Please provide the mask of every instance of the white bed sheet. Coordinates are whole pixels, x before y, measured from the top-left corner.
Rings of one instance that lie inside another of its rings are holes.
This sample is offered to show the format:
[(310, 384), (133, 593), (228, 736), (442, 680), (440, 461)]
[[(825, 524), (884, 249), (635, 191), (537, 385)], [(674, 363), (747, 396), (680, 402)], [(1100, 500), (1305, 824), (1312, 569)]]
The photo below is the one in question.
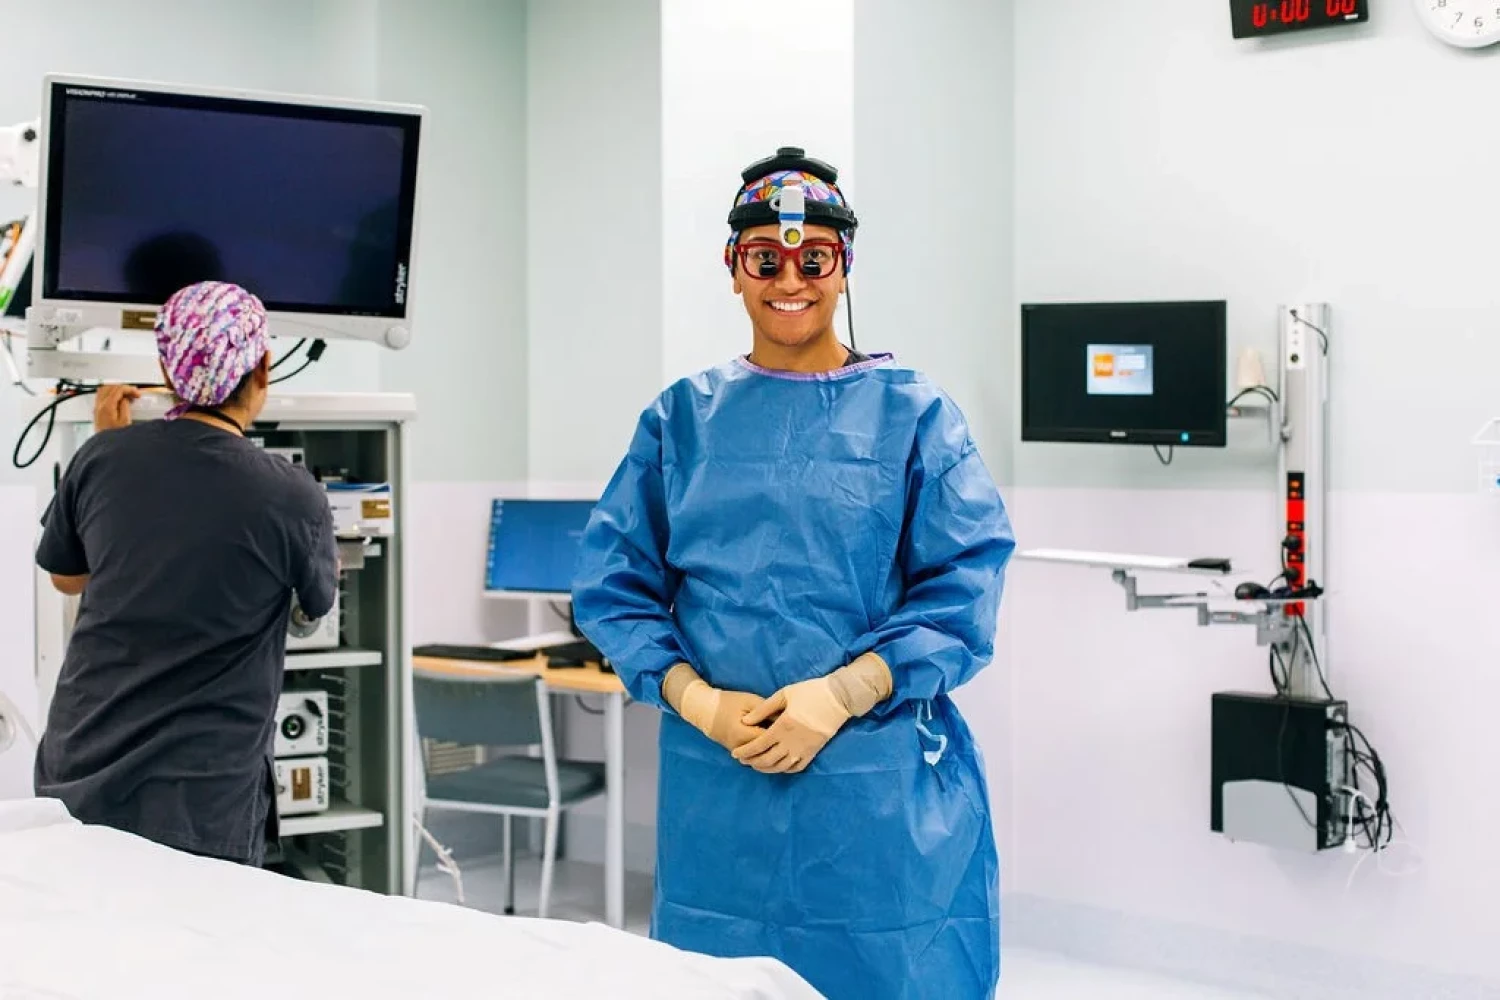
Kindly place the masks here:
[(0, 801), (0, 1000), (191, 1000), (294, 996), (364, 1000), (483, 997), (534, 1000), (819, 1000), (819, 994), (781, 963), (769, 960), (721, 960), (693, 954), (603, 926), (499, 916), (455, 906), (304, 882), (247, 867), (190, 856), (117, 831), (78, 823), (55, 800)]

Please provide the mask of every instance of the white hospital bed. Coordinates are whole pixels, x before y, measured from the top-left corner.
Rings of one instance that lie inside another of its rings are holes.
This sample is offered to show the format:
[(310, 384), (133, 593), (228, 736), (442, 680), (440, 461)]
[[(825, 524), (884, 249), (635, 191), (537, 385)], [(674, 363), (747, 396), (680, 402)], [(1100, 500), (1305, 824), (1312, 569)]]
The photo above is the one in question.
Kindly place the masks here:
[(424, 998), (523, 998), (527, 1000), (819, 1000), (819, 994), (783, 965), (771, 960), (724, 960), (695, 955), (600, 925), (503, 917), (455, 906), (305, 882), (246, 867), (190, 856), (117, 831), (80, 824), (54, 799), (0, 801), (0, 1000), (147, 1000), (196, 1000), (287, 996), (397, 1000)]

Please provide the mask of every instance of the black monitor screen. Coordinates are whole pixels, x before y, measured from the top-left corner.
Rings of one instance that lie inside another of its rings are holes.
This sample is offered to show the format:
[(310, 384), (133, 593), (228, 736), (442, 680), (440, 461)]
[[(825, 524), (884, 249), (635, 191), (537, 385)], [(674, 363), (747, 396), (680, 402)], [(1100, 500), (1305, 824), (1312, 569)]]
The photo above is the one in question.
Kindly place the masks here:
[(1022, 306), (1022, 437), (1023, 441), (1100, 442), (1218, 447), (1226, 443), (1226, 303), (1222, 301), (1129, 303), (1031, 304)]
[(256, 293), (272, 311), (404, 318), (412, 243), (420, 117), (408, 114), (94, 88), (59, 82), (53, 86), (46, 152), (48, 171), (41, 298), (160, 306), (177, 289), (201, 280), (230, 280)]

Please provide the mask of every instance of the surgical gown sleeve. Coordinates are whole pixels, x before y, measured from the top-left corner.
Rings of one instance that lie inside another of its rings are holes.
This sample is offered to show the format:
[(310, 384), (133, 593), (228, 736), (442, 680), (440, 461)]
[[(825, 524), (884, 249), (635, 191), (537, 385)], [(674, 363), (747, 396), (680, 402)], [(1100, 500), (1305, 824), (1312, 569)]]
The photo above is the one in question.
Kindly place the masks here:
[(950, 692), (970, 680), (992, 657), (1005, 571), (1015, 546), (1010, 521), (1001, 497), (978, 452), (965, 433), (958, 459), (935, 475), (918, 475), (898, 555), (905, 591), (893, 613), (854, 645), (854, 656), (871, 650), (883, 658), (893, 674), (893, 695), (874, 709), (874, 715), (886, 715), (908, 702), (927, 700)]
[(609, 660), (634, 699), (665, 709), (660, 687), (667, 671), (677, 663), (689, 662), (671, 611), (677, 580), (666, 560), (668, 529), (662, 466), (662, 412), (655, 406), (642, 415), (628, 453), (616, 471), (595, 508), (585, 532), (573, 592), (573, 608), (577, 627)]

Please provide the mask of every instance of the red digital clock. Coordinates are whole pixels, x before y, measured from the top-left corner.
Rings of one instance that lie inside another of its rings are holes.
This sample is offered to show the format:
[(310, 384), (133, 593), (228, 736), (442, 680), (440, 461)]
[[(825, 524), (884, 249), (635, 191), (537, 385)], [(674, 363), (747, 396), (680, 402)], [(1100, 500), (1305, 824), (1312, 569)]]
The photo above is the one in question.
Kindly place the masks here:
[(1363, 22), (1368, 20), (1368, 0), (1230, 0), (1233, 36), (1237, 39), (1259, 37), (1301, 30)]

